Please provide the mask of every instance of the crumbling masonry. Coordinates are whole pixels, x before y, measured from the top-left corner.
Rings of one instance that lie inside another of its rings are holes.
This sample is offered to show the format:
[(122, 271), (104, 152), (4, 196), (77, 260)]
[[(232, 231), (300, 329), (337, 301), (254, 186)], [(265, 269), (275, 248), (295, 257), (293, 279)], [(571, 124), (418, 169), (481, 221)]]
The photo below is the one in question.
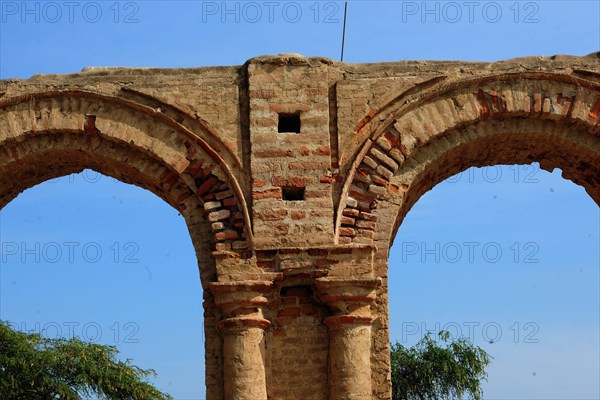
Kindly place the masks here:
[(391, 395), (388, 327), (387, 254), (402, 219), (421, 195), (446, 178), (472, 166), (539, 163), (544, 170), (562, 169), (564, 177), (584, 187), (596, 203), (600, 203), (600, 53), (582, 57), (532, 57), (493, 63), (437, 62), (419, 61), (354, 65), (290, 54), (252, 58), (242, 66), (177, 69), (90, 68), (76, 74), (35, 76), (26, 80), (0, 81), (0, 208), (24, 190), (44, 181), (88, 168), (147, 189), (166, 201), (185, 217), (196, 251), (204, 296), (206, 395), (209, 400), (320, 399), (389, 399)]

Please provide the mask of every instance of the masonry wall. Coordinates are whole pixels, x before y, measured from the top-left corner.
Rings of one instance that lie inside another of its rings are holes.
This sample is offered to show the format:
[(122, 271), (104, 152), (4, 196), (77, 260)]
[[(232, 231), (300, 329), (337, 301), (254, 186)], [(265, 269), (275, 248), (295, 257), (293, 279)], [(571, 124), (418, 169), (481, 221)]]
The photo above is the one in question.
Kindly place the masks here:
[(21, 191), (50, 178), (90, 167), (152, 191), (184, 214), (198, 257), (201, 286), (204, 291), (206, 386), (208, 399), (389, 399), (391, 395), (389, 356), (389, 327), (387, 274), (389, 250), (402, 219), (421, 195), (443, 179), (470, 166), (539, 161), (544, 169), (561, 168), (566, 177), (585, 187), (591, 197), (600, 202), (600, 59), (597, 53), (586, 57), (533, 57), (494, 63), (428, 62), (423, 61), (351, 65), (317, 57), (285, 54), (253, 58), (241, 66), (167, 70), (155, 69), (90, 68), (78, 74), (0, 81), (0, 205), (5, 205)]

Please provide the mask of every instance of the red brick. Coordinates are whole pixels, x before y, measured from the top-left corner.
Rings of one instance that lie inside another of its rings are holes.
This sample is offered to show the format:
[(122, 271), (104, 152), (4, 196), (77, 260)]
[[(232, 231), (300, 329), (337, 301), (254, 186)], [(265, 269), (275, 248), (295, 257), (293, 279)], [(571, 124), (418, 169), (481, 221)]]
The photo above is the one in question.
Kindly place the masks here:
[(224, 201), (223, 202), (223, 206), (225, 207), (229, 207), (236, 206), (237, 204), (237, 199), (233, 197), (222, 200)]
[(310, 211), (310, 215), (316, 217), (330, 217), (331, 215), (331, 211), (327, 210), (312, 210), (314, 211)]
[(240, 229), (244, 227), (244, 221), (242, 220), (236, 220), (232, 222), (232, 225), (235, 229), (236, 228)]
[(238, 233), (235, 231), (230, 230), (226, 230), (224, 231), (218, 232), (214, 234), (215, 241), (219, 241), (232, 240), (238, 239), (239, 237)]
[(364, 228), (372, 230), (375, 230), (376, 224), (375, 222), (371, 221), (357, 220), (356, 225), (356, 227), (360, 228)]
[(350, 226), (354, 226), (356, 222), (356, 220), (355, 219), (350, 217), (342, 216), (341, 220), (341, 224), (343, 225)]
[(316, 148), (313, 152), (313, 154), (318, 155), (322, 155), (329, 156), (331, 153), (331, 151), (329, 147), (327, 146), (323, 146)]
[(292, 219), (294, 220), (298, 220), (303, 219), (306, 217), (306, 213), (303, 211), (292, 211), (291, 216)]
[(339, 230), (340, 236), (344, 236), (353, 237), (356, 235), (355, 229), (353, 228), (340, 227)]
[(388, 131), (383, 135), (392, 145), (393, 146), (398, 148), (402, 148), (403, 146), (399, 138), (398, 138), (393, 134), (389, 131)]
[(360, 212), (359, 210), (351, 208), (345, 208), (342, 213), (345, 216), (351, 217), (355, 217), (359, 216)]
[(370, 230), (363, 229), (359, 229), (358, 232), (358, 236), (365, 237), (372, 239), (374, 239), (375, 233), (374, 231)]
[(215, 194), (215, 198), (218, 200), (221, 200), (233, 196), (233, 191), (231, 190), (227, 190), (225, 191), (219, 192)]
[(265, 181), (261, 179), (255, 179), (254, 178), (252, 187), (264, 187), (266, 185), (266, 181)]
[(371, 221), (377, 221), (378, 217), (376, 214), (365, 212), (361, 212), (359, 216), (359, 218), (364, 220)]
[(363, 193), (359, 192), (356, 190), (351, 190), (348, 195), (357, 200), (367, 202), (371, 202), (373, 201), (373, 197)]
[(305, 187), (305, 178), (296, 176), (286, 177), (278, 176), (274, 176), (272, 180), (272, 185), (282, 187)]
[(186, 173), (193, 177), (196, 177), (201, 170), (202, 164), (203, 162), (200, 160), (193, 160), (185, 171), (185, 173)]
[(196, 191), (196, 195), (201, 196), (208, 192), (209, 191), (216, 185), (220, 182), (218, 178), (217, 178), (213, 176), (208, 179), (202, 184), (200, 185)]
[(282, 197), (281, 188), (277, 188), (273, 189), (270, 189), (262, 191), (254, 191), (253, 194), (253, 198), (256, 199), (269, 199), (267, 198), (281, 199)]
[(387, 187), (389, 183), (390, 182), (374, 174), (371, 178), (372, 178), (373, 182), (380, 186), (385, 187)]

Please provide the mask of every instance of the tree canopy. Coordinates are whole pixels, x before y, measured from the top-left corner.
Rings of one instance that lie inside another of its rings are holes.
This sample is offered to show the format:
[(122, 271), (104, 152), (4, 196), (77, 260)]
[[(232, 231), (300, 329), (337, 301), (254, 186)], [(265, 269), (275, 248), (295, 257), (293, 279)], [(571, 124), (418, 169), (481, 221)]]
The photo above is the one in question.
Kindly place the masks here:
[(483, 349), (476, 347), (465, 338), (450, 340), (450, 333), (442, 330), (438, 335), (441, 341), (446, 344), (443, 348), (428, 334), (413, 347), (407, 348), (398, 343), (391, 346), (391, 359), (393, 400), (432, 400), (461, 398), (466, 394), (471, 399), (482, 400), (481, 380), (486, 380), (487, 376), (485, 369), (491, 362), (490, 357)]
[(152, 370), (145, 370), (131, 364), (131, 360), (121, 361), (117, 359), (118, 351), (115, 347), (83, 342), (77, 338), (67, 339), (49, 339), (34, 333), (25, 333), (14, 330), (6, 322), (0, 321), (0, 398), (4, 400), (46, 400), (50, 399), (79, 400), (86, 397), (95, 396), (101, 399), (122, 400), (156, 400), (171, 399), (169, 395), (163, 393), (144, 380), (157, 374)]

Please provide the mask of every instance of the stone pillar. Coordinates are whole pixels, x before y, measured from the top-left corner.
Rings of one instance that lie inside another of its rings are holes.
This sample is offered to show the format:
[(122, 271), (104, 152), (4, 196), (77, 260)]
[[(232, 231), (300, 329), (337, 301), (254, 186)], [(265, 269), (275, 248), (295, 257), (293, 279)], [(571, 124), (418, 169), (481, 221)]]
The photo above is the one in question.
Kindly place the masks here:
[(376, 289), (381, 282), (381, 278), (358, 278), (332, 277), (317, 279), (315, 285), (321, 294), (321, 300), (328, 305), (333, 314), (324, 321), (329, 331), (329, 400), (368, 400), (372, 399), (371, 374), (371, 324), (374, 318), (371, 314), (370, 305), (376, 298)]
[(215, 297), (216, 304), (223, 312), (223, 320), (218, 324), (223, 336), (224, 400), (267, 400), (267, 391), (264, 358), (264, 332), (272, 323), (263, 317), (263, 308), (268, 302), (267, 296), (273, 285), (272, 281), (235, 281), (233, 282), (216, 282), (211, 284), (211, 290)]

